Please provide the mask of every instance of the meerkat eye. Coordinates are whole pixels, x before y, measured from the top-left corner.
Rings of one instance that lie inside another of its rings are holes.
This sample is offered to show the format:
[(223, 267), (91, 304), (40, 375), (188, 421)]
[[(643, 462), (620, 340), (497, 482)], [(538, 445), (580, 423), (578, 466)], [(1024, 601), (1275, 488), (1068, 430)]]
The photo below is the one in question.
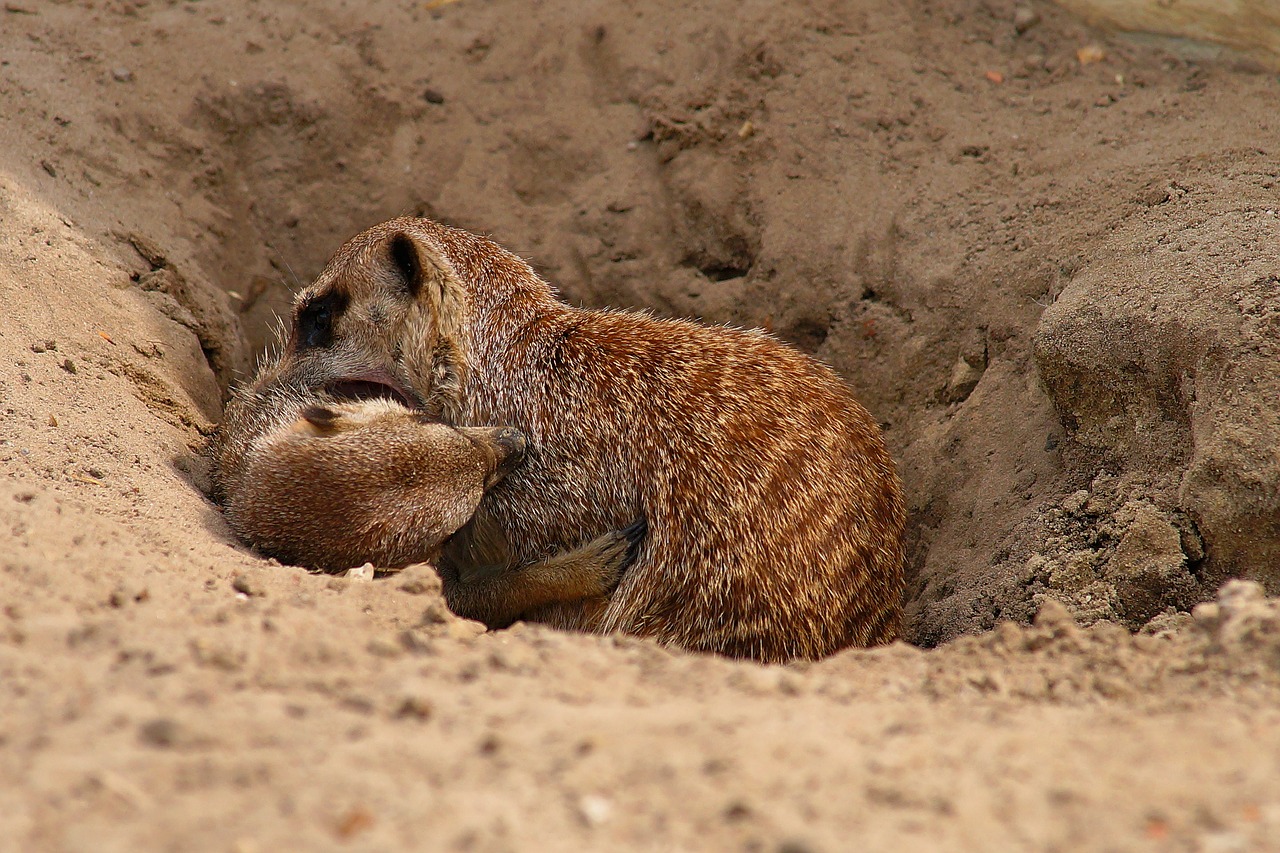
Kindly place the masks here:
[(311, 298), (299, 307), (296, 322), (298, 343), (305, 348), (324, 348), (332, 345), (334, 336), (334, 322), (347, 306), (346, 296), (332, 290), (323, 296)]
[(408, 235), (401, 233), (394, 236), (390, 241), (388, 246), (390, 258), (397, 274), (403, 285), (404, 290), (411, 298), (416, 297), (421, 286), (423, 273), (416, 246)]

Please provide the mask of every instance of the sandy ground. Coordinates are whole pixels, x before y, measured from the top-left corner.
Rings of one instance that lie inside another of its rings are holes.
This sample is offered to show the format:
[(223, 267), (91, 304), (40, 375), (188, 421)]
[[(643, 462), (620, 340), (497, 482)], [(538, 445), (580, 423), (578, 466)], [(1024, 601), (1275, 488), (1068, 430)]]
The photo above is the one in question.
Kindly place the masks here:
[[(1246, 59), (1202, 58), (1090, 29), (1053, 6), (955, 0), (647, 3), (39, 2), (20, 0), (0, 10), (0, 731), (0, 848), (19, 850), (535, 849), (1280, 850), (1280, 604), (1280, 492), (1280, 185), (1278, 79)], [(528, 258), (575, 303), (637, 307), (767, 328), (833, 364), (883, 422), (911, 501), (907, 643), (779, 669), (681, 654), (629, 639), (574, 636), (527, 625), (488, 634), (447, 614), (433, 576), (419, 571), (368, 583), (270, 564), (237, 545), (209, 500), (203, 446), (229, 386), (250, 371), (275, 315), (345, 237), (382, 218), (415, 211), (492, 235)]]

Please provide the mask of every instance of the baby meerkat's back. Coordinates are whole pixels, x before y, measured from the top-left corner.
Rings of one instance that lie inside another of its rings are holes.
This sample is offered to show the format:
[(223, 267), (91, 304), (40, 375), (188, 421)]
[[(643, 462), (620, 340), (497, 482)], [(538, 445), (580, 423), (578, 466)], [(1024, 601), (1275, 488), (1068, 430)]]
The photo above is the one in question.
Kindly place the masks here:
[(486, 488), (508, 455), (496, 441), (476, 440), (445, 424), (423, 422), (395, 402), (375, 400), (352, 403), (312, 404), (301, 409), (294, 420), (253, 440), (235, 491), (228, 496), (227, 515), (237, 532), (264, 552), (288, 562), (325, 570), (340, 570), (371, 560), (388, 568), (437, 558), (443, 542), (471, 518)]

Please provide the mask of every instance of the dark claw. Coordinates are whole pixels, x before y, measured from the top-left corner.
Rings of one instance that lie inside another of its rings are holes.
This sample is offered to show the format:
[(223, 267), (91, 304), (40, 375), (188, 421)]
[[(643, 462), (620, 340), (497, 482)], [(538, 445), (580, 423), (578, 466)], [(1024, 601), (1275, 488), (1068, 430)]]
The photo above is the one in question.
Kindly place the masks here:
[(623, 566), (624, 569), (633, 564), (637, 557), (648, 531), (647, 519), (642, 516), (638, 520), (622, 530), (621, 534), (628, 540), (628, 546)]

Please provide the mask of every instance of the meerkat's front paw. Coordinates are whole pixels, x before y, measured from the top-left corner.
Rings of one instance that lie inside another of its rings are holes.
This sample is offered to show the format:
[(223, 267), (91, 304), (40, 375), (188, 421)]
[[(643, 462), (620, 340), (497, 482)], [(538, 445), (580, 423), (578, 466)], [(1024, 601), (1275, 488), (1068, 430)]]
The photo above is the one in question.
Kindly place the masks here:
[(647, 532), (647, 522), (643, 518), (624, 529), (607, 533), (584, 545), (581, 552), (584, 565), (592, 568), (599, 582), (599, 596), (608, 595), (616, 588), (626, 570), (635, 560)]

